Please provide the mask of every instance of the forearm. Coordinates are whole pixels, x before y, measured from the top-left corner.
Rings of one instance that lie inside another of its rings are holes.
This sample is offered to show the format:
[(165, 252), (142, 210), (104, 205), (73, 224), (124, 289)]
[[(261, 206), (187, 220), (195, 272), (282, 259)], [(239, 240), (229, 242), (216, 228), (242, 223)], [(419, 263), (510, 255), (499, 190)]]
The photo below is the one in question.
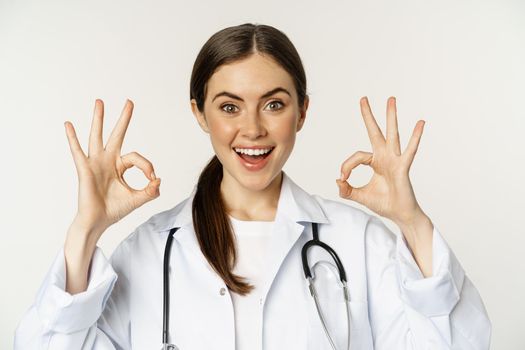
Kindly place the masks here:
[(89, 268), (96, 246), (97, 241), (101, 234), (94, 233), (92, 229), (83, 226), (75, 219), (69, 228), (64, 246), (64, 254), (66, 266), (66, 291), (71, 294), (76, 294), (87, 290)]
[(431, 220), (429, 218), (423, 211), (418, 211), (410, 222), (396, 222), (407, 242), (415, 260), (421, 271), (424, 277), (428, 277), (432, 276), (432, 251), (433, 233), (434, 227)]

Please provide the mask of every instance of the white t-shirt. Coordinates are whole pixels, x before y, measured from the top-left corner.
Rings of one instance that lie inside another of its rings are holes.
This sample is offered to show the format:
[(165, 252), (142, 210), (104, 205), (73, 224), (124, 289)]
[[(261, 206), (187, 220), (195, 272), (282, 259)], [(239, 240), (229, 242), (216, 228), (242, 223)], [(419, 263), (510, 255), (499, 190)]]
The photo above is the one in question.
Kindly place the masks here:
[(233, 231), (236, 238), (237, 257), (237, 261), (233, 271), (240, 276), (245, 277), (247, 282), (256, 287), (248, 294), (244, 296), (231, 292), (234, 309), (235, 321), (236, 345), (236, 350), (253, 350), (262, 349), (262, 313), (263, 309), (260, 291), (260, 287), (265, 277), (267, 262), (267, 244), (273, 229), (274, 221), (245, 221), (229, 216), (232, 222)]

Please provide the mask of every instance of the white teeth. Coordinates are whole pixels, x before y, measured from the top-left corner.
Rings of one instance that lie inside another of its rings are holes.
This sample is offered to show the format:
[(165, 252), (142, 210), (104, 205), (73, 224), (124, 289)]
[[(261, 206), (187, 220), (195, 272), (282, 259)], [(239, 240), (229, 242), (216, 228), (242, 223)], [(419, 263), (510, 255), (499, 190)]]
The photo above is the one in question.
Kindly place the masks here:
[(271, 151), (272, 149), (273, 148), (263, 149), (251, 149), (235, 148), (236, 153), (240, 153), (253, 156), (254, 155), (260, 155), (265, 154)]

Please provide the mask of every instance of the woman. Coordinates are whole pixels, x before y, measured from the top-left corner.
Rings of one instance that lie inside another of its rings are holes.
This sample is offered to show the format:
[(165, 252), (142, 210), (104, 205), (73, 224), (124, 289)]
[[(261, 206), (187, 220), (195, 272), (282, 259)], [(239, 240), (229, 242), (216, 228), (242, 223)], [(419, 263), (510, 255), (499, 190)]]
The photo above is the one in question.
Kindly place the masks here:
[[(159, 196), (160, 178), (156, 178), (152, 163), (136, 152), (120, 156), (123, 139), (132, 114), (133, 104), (128, 100), (105, 148), (102, 143), (103, 101), (96, 101), (87, 157), (82, 150), (70, 122), (64, 124), (79, 177), (79, 210), (69, 229), (63, 249), (58, 254), (32, 305), (18, 326), (15, 338), (16, 349), (150, 349), (160, 346), (160, 338), (183, 349), (348, 349), (348, 335), (352, 349), (488, 349), (491, 325), (477, 291), (440, 234), (417, 202), (408, 175), (424, 126), (418, 121), (405, 151), (401, 154), (394, 97), (388, 100), (386, 140), (377, 125), (366, 98), (361, 98), (361, 109), (374, 152), (356, 152), (341, 164), (341, 178), (336, 180), (341, 197), (361, 203), (378, 214), (396, 222), (402, 234), (394, 235), (379, 218), (349, 205), (305, 193), (282, 169), (294, 146), (296, 134), (304, 125), (309, 99), (306, 93), (306, 79), (299, 55), (285, 34), (270, 26), (245, 24), (220, 30), (205, 43), (196, 60), (190, 83), (191, 108), (201, 128), (209, 134), (215, 153), (189, 197), (171, 209), (154, 215), (127, 237), (107, 260), (96, 243), (105, 230), (130, 212)], [(301, 250), (317, 229), (319, 239), (337, 252), (348, 281), (346, 297), (334, 261), (328, 252), (315, 245), (306, 252), (321, 316), (303, 271)], [(375, 172), (369, 185), (354, 189), (347, 181), (352, 170), (361, 163), (371, 166)], [(139, 167), (151, 182), (140, 192), (127, 186), (122, 174), (133, 165)], [(172, 249), (169, 259), (169, 317), (163, 319), (163, 261), (166, 245)], [(162, 333), (163, 321), (167, 324), (167, 334)], [(174, 242), (166, 243), (171, 234)]]

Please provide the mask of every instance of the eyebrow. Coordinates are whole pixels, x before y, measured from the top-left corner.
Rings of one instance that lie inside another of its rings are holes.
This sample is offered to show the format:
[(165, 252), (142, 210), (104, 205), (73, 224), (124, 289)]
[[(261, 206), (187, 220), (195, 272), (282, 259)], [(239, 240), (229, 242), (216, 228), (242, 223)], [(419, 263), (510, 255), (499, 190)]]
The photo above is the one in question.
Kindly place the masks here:
[[(287, 94), (291, 97), (291, 95), (289, 91), (282, 87), (277, 87), (263, 94), (263, 95), (259, 98), (262, 99), (266, 98), (278, 92), (283, 92)], [(221, 96), (227, 96), (233, 99), (239, 100), (243, 102), (245, 101), (240, 97), (232, 93), (225, 91), (223, 91), (219, 93), (215, 95), (215, 96), (212, 100), (212, 102), (217, 98)]]

